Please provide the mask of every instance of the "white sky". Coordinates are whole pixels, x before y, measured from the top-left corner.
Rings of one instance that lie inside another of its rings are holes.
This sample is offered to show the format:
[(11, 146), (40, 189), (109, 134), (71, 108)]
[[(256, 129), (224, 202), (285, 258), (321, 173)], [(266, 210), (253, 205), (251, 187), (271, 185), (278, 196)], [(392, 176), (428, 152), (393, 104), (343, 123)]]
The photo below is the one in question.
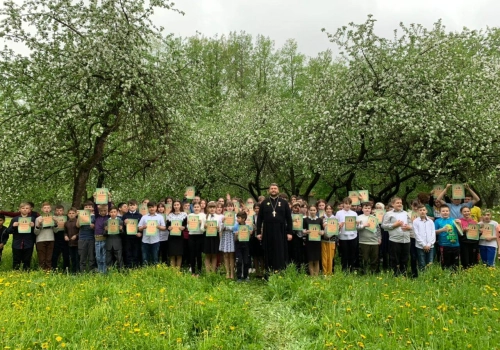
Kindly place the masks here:
[(297, 39), (299, 51), (309, 56), (315, 56), (317, 53), (333, 47), (321, 30), (324, 26), (330, 33), (350, 22), (363, 23), (370, 13), (377, 19), (376, 30), (378, 35), (391, 37), (401, 21), (406, 24), (419, 23), (429, 28), (439, 19), (443, 19), (443, 23), (449, 31), (461, 30), (465, 26), (472, 29), (491, 27), (500, 27), (500, 0), (339, 0), (180, 0), (176, 2), (176, 7), (185, 12), (185, 17), (171, 11), (156, 11), (154, 22), (165, 27), (166, 32), (185, 37), (195, 35), (196, 31), (208, 36), (226, 34), (232, 31), (244, 31), (253, 35), (262, 34), (274, 40), (278, 49), (289, 38)]

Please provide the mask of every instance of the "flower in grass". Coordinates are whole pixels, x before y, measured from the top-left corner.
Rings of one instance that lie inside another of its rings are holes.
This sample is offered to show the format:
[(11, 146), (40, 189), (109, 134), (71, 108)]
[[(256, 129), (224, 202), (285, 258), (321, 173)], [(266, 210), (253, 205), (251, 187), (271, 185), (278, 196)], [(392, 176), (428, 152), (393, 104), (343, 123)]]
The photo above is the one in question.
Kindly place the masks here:
[(176, 339), (177, 343), (181, 343), (182, 341), (182, 337), (181, 339), (180, 337)]
[(161, 336), (165, 336), (167, 334), (165, 333), (167, 332), (163, 331), (159, 333)]
[(365, 347), (364, 343), (362, 342), (357, 342), (357, 344), (359, 347), (364, 349)]
[(445, 327), (443, 327), (443, 331), (447, 332), (449, 329)]
[(140, 331), (140, 328), (134, 328), (134, 332), (137, 333), (141, 332)]
[(234, 331), (235, 329), (235, 327), (233, 326), (231, 326), (229, 327), (231, 331)]
[(62, 341), (62, 337), (61, 336), (57, 336), (56, 339), (57, 342), (61, 342)]
[(41, 348), (44, 349), (48, 349), (49, 348), (49, 344), (46, 342), (44, 343), (42, 343)]
[(60, 346), (64, 348), (66, 347), (66, 343), (61, 343)]
[(362, 334), (360, 335), (362, 339), (366, 339), (366, 336)]

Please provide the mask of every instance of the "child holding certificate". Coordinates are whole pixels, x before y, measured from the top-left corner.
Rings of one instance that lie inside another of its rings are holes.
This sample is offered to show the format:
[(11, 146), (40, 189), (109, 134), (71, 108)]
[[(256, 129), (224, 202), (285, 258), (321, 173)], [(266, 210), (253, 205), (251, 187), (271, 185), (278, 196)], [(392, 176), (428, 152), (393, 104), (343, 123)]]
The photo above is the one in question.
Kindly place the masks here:
[(338, 221), (333, 213), (333, 205), (327, 204), (325, 208), (325, 216), (323, 220), (323, 227), (326, 233), (322, 236), (321, 247), (322, 253), (321, 251), (323, 273), (326, 275), (331, 275), (334, 270), (334, 263), (336, 246), (338, 238), (338, 227), (336, 227), (336, 232), (330, 232), (329, 228), (334, 228), (334, 224), (338, 225)]
[(54, 270), (58, 268), (59, 257), (62, 255), (63, 265), (63, 272), (70, 268), (69, 246), (67, 241), (65, 241), (64, 226), (65, 221), (67, 218), (64, 214), (64, 207), (61, 205), (56, 205), (54, 215), (54, 224), (53, 228), (54, 232), (54, 247), (53, 249), (51, 265)]
[(441, 255), (441, 266), (443, 270), (449, 268), (453, 270), (458, 269), (459, 263), (459, 256), (460, 250), (458, 238), (458, 233), (456, 228), (454, 219), (450, 218), (450, 210), (447, 205), (443, 205), (440, 210), (440, 217), (435, 222), (436, 233), (439, 244)]
[(193, 205), (193, 213), (189, 214), (187, 218), (188, 223), (187, 227), (189, 232), (189, 244), (190, 260), (191, 272), (193, 276), (198, 277), (201, 272), (202, 266), (202, 259), (203, 243), (205, 228), (206, 215), (203, 213), (201, 213), (201, 206), (199, 202), (195, 202)]
[(478, 223), (471, 217), (471, 210), (467, 207), (462, 207), (461, 210), (462, 217), (454, 221), (460, 226), (463, 234), (459, 235), (460, 251), (460, 258), (462, 267), (466, 269), (475, 265), (478, 264), (479, 242), (479, 236), (475, 237), (470, 235), (469, 230), (468, 232), (469, 225), (475, 225)]
[[(94, 228), (95, 218), (94, 214), (90, 214), (93, 209), (93, 202), (87, 200), (84, 204), (84, 209), (78, 212), (78, 216), (76, 226), (79, 230), (78, 238), (78, 247), (80, 259), (80, 271), (83, 272), (95, 269), (96, 267), (95, 251), (95, 247)], [(88, 214), (89, 221), (82, 222), (80, 216), (81, 214)]]
[(39, 267), (45, 271), (51, 270), (52, 266), (52, 256), (54, 245), (54, 229), (53, 231), (54, 223), (53, 216), (52, 216), (50, 203), (44, 202), (42, 205), (42, 215), (37, 218), (35, 222), (36, 247), (38, 257)]
[(80, 269), (80, 264), (78, 250), (78, 238), (79, 230), (76, 225), (77, 221), (77, 209), (73, 207), (68, 210), (68, 216), (67, 220), (64, 224), (64, 239), (68, 244), (70, 259), (70, 267), (71, 273), (76, 274)]
[(225, 210), (220, 242), (219, 249), (223, 253), (224, 263), (226, 271), (226, 279), (234, 279), (234, 270), (235, 264), (234, 257), (235, 247), (233, 229), (235, 222), (234, 205), (231, 200), (227, 200)]
[(323, 228), (323, 219), (316, 216), (317, 212), (317, 209), (315, 205), (309, 207), (309, 216), (304, 219), (304, 226), (303, 233), (307, 236), (306, 245), (307, 258), (308, 260), (309, 274), (312, 276), (319, 276), (319, 262), (321, 259), (321, 237), (324, 233)]
[(303, 266), (306, 262), (305, 255), (304, 239), (303, 228), (303, 221), (305, 216), (300, 213), (300, 204), (297, 202), (291, 206), (292, 214), (292, 239), (288, 243), (288, 248), (290, 263), (293, 263), (299, 272)]
[(419, 204), (417, 210), (420, 217), (413, 219), (413, 229), (415, 237), (419, 269), (422, 270), (433, 262), (434, 256), (434, 246), (436, 239), (436, 235), (434, 223), (431, 218), (427, 214), (427, 208), (424, 204)]
[(222, 215), (218, 215), (215, 213), (216, 209), (216, 202), (210, 201), (207, 206), (208, 213), (206, 218), (205, 227), (205, 235), (204, 242), (203, 251), (205, 255), (205, 267), (207, 273), (215, 273), (217, 265), (217, 257), (219, 250), (220, 239), (219, 238), (219, 230), (221, 226), (222, 222)]
[[(257, 235), (256, 229), (254, 229), (252, 233), (250, 245), (250, 253), (253, 260), (255, 271), (255, 277), (262, 278), (264, 273), (264, 252), (262, 244), (262, 237)], [(253, 207), (253, 213), (254, 211), (253, 220), (253, 227), (255, 228), (257, 223), (257, 219), (260, 211), (260, 203), (255, 203)]]
[[(128, 212), (123, 215), (122, 219), (125, 226), (125, 249), (124, 249), (126, 257), (125, 261), (128, 268), (133, 268), (137, 267), (141, 265), (142, 257), (142, 234), (138, 230), (138, 224), (143, 215), (138, 212), (138, 203), (135, 199), (128, 200)], [(123, 240), (122, 243), (123, 246)]]
[(23, 270), (29, 270), (31, 266), (31, 262), (35, 240), (34, 228), (36, 216), (35, 216), (34, 212), (31, 212), (31, 207), (29, 203), (24, 202), (20, 204), (19, 213), (20, 211), (20, 216), (13, 217), (6, 232), (13, 235), (12, 251), (13, 259), (13, 269), (18, 271), (21, 267), (21, 262), (23, 265)]
[(381, 243), (381, 231), (376, 217), (371, 215), (372, 208), (371, 204), (368, 202), (362, 204), (363, 215), (358, 216), (358, 226), (359, 244), (362, 260), (362, 269), (364, 274), (369, 273), (374, 274), (378, 271), (379, 257), (379, 246)]
[(118, 217), (118, 210), (116, 207), (112, 207), (109, 212), (110, 217), (109, 218), (105, 225), (106, 239), (106, 263), (107, 269), (113, 265), (113, 257), (114, 257), (119, 269), (123, 268), (123, 252), (122, 239), (120, 234), (123, 229), (123, 224), (122, 219)]
[(482, 262), (488, 266), (493, 267), (495, 264), (495, 257), (498, 246), (499, 235), (498, 232), (498, 222), (491, 220), (491, 214), (492, 214), (490, 210), (486, 210), (484, 213), (482, 222), (480, 222), (481, 227), (481, 234), (479, 242), (479, 246), (480, 254)]
[(250, 257), (249, 244), (250, 234), (253, 230), (253, 224), (251, 228), (247, 226), (245, 222), (247, 218), (247, 213), (241, 210), (236, 216), (236, 223), (233, 228), (234, 235), (236, 240), (235, 245), (236, 260), (237, 274), (237, 282), (247, 281), (249, 272), (250, 264)]
[(170, 266), (180, 269), (182, 264), (182, 257), (184, 253), (184, 244), (183, 239), (182, 232), (187, 225), (187, 214), (182, 211), (182, 203), (178, 200), (174, 200), (172, 204), (173, 211), (168, 215), (167, 220), (167, 228), (170, 232), (169, 236), (168, 253), (170, 260)]
[(343, 198), (342, 210), (340, 210), (336, 213), (336, 217), (339, 223), (340, 232), (339, 233), (339, 246), (341, 258), (342, 271), (351, 272), (353, 269), (357, 258), (356, 253), (358, 251), (357, 236), (357, 226), (356, 228), (357, 213), (351, 210), (352, 201), (350, 197)]
[(147, 204), (148, 214), (143, 216), (142, 217), (138, 225), (141, 232), (142, 230), (142, 251), (143, 265), (151, 264), (155, 265), (158, 264), (159, 240), (159, 230), (166, 230), (166, 224), (163, 216), (157, 213), (157, 206), (155, 202), (149, 201)]

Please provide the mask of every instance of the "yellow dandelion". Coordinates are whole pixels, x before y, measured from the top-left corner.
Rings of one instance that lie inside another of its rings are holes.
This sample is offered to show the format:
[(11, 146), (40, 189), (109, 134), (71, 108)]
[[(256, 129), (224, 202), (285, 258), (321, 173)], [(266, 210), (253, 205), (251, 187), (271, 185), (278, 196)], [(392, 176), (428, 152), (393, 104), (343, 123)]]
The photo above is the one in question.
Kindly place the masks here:
[(159, 333), (162, 337), (163, 336), (167, 333), (164, 331), (163, 331)]
[(445, 327), (443, 327), (443, 331), (447, 332), (449, 329)]
[(231, 326), (229, 327), (231, 331), (234, 331), (235, 329), (235, 327), (233, 326)]
[(433, 335), (433, 332), (431, 331), (427, 333), (429, 334), (427, 335)]
[(66, 343), (61, 343), (60, 346), (64, 348), (66, 347)]
[(134, 328), (134, 332), (137, 333), (141, 332), (140, 331), (140, 328)]
[(61, 342), (62, 341), (62, 337), (61, 336), (57, 336), (56, 339), (57, 342)]
[(368, 317), (366, 318), (369, 318), (373, 315), (370, 314), (365, 315)]
[(360, 335), (362, 339), (366, 339), (366, 336), (362, 334)]
[(177, 343), (181, 343), (182, 342), (182, 338), (178, 338), (176, 339)]
[(382, 338), (383, 338), (383, 334), (381, 333), (378, 335)]
[(46, 341), (44, 344), (43, 342), (41, 346), (42, 348), (43, 349), (48, 349), (49, 347), (49, 345)]
[(357, 344), (360, 348), (364, 349), (365, 347), (364, 343), (362, 342), (357, 342)]

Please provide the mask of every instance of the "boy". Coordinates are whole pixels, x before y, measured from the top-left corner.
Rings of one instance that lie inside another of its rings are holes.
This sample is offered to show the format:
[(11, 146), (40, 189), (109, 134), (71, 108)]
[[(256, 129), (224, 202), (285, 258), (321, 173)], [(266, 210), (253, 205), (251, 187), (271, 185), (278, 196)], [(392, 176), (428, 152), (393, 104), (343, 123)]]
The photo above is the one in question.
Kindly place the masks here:
[(434, 223), (431, 218), (427, 216), (427, 207), (423, 204), (419, 204), (417, 209), (419, 217), (413, 220), (413, 229), (415, 236), (415, 246), (417, 250), (418, 264), (421, 271), (428, 265), (432, 264), (434, 256), (434, 244), (436, 240), (436, 235)]
[[(19, 270), (22, 262), (24, 270), (29, 270), (31, 265), (31, 261), (36, 237), (34, 233), (34, 229), (36, 217), (34, 216), (34, 212), (31, 212), (31, 205), (23, 201), (20, 205), (19, 212), (21, 216), (14, 217), (11, 221), (6, 233), (13, 235), (12, 251), (13, 257), (13, 270)], [(19, 218), (31, 218), (30, 226), (31, 228), (31, 233), (19, 233), (18, 229), (19, 225)]]
[(77, 221), (77, 209), (73, 207), (68, 210), (68, 220), (64, 224), (64, 240), (67, 242), (69, 251), (71, 266), (71, 273), (76, 274), (80, 269), (80, 264), (78, 250), (78, 236), (79, 230), (76, 225)]
[(440, 248), (441, 263), (442, 269), (450, 268), (450, 269), (454, 270), (458, 269), (460, 249), (457, 231), (455, 225), (454, 219), (450, 218), (450, 210), (447, 205), (443, 205), (440, 210), (441, 217), (435, 220), (435, 230)]
[(49, 271), (52, 266), (52, 258), (54, 246), (54, 230), (53, 228), (54, 224), (53, 219), (50, 226), (44, 225), (44, 217), (51, 215), (51, 204), (45, 201), (42, 205), (42, 215), (37, 218), (35, 222), (36, 247), (39, 263), (39, 267), (45, 271)]
[[(148, 214), (142, 217), (139, 223), (139, 229), (142, 233), (142, 256), (144, 264), (158, 264), (158, 254), (160, 242), (159, 239), (159, 230), (166, 230), (166, 224), (164, 219), (162, 215), (156, 213), (157, 208), (156, 203), (151, 201), (147, 203)], [(152, 221), (156, 221), (156, 228), (154, 233), (147, 233), (148, 224)]]
[[(91, 213), (91, 225), (85, 225), (81, 226), (77, 219), (76, 226), (79, 230), (78, 237), (78, 248), (80, 263), (80, 272), (91, 271), (96, 268), (95, 253), (95, 242), (94, 233), (95, 215)], [(93, 202), (89, 201), (85, 201), (83, 209), (92, 212), (93, 208)], [(87, 261), (88, 263), (88, 270), (87, 267)]]
[[(296, 267), (297, 271), (300, 271), (302, 265), (306, 262), (303, 255), (304, 245), (304, 241), (303, 234), (302, 230), (292, 230), (292, 239), (288, 243), (289, 258), (291, 263), (293, 263)], [(297, 201), (291, 206), (292, 214), (300, 214), (300, 205)], [(305, 216), (302, 212), (303, 218), (307, 217), (307, 209)]]
[(351, 206), (352, 202), (351, 198), (347, 197), (343, 199), (343, 209), (338, 211), (336, 214), (336, 217), (339, 223), (340, 232), (339, 233), (339, 248), (341, 259), (342, 271), (349, 272), (353, 270), (356, 261), (357, 243), (357, 232), (355, 224), (353, 230), (346, 231), (345, 222), (345, 217), (355, 217), (356, 222), (358, 216), (355, 212), (351, 210)]
[(0, 215), (0, 262), (1, 264), (3, 249), (5, 245), (6, 245), (8, 241), (9, 235), (10, 234), (6, 233), (7, 228), (4, 225), (5, 220), (5, 216), (1, 214)]
[[(61, 223), (61, 225), (54, 219), (55, 223), (54, 230), (54, 247), (52, 255), (52, 269), (57, 269), (60, 255), (62, 254), (63, 262), (63, 271), (67, 271), (70, 265), (69, 248), (68, 243), (65, 239), (64, 227), (64, 223)], [(64, 216), (64, 207), (61, 205), (56, 205), (54, 216)]]
[(483, 220), (479, 224), (493, 224), (494, 228), (495, 237), (489, 238), (483, 238), (479, 240), (479, 249), (482, 262), (488, 266), (492, 268), (495, 264), (495, 257), (498, 246), (499, 235), (498, 230), (499, 226), (496, 221), (491, 220), (491, 215), (492, 215), (490, 210), (485, 210), (483, 216)]
[[(142, 249), (141, 244), (142, 246), (141, 240), (142, 234), (138, 231), (136, 235), (129, 235), (124, 229), (125, 241), (125, 245), (126, 265), (128, 268), (132, 268), (140, 266), (140, 262), (142, 261), (141, 254)], [(137, 210), (138, 204), (136, 200), (132, 199), (128, 201), (128, 212), (123, 215), (122, 218), (125, 226), (128, 219), (135, 219), (139, 223), (142, 217), (142, 216)]]
[[(241, 211), (236, 214), (236, 223), (233, 228), (233, 232), (235, 235), (235, 251), (237, 271), (237, 282), (248, 281), (248, 276), (250, 265), (250, 261), (249, 242), (239, 241), (238, 232), (240, 226), (244, 226), (247, 218), (246, 212)], [(249, 226), (249, 233), (255, 228)]]
[(108, 210), (110, 209), (110, 203), (107, 205), (98, 205), (94, 204), (95, 216), (94, 230), (95, 248), (95, 252), (98, 270), (98, 272), (103, 273), (103, 274), (107, 272), (106, 261), (106, 244), (105, 227), (106, 223), (109, 218)]
[(374, 274), (378, 271), (379, 255), (379, 246), (381, 243), (381, 233), (379, 225), (377, 223), (375, 232), (372, 232), (366, 228), (369, 226), (368, 221), (371, 215), (372, 207), (370, 203), (363, 203), (362, 208), (362, 214), (358, 218), (358, 224), (359, 246), (361, 254), (363, 271), (365, 274), (369, 272)]
[(198, 230), (194, 231), (189, 231), (189, 244), (190, 258), (191, 272), (193, 276), (198, 277), (201, 272), (202, 264), (202, 257), (206, 217), (205, 213), (201, 213), (201, 207), (199, 202), (194, 202), (193, 207), (194, 213), (188, 215), (188, 222), (191, 217), (198, 217), (199, 223)]
[(391, 202), (393, 209), (385, 214), (381, 227), (389, 232), (389, 249), (390, 259), (394, 274), (395, 277), (406, 274), (406, 271), (410, 253), (410, 232), (412, 228), (409, 222), (408, 214), (403, 209), (402, 199), (398, 197), (394, 197)]
[(122, 218), (128, 211), (128, 207), (127, 203), (123, 202), (118, 204), (118, 212), (117, 217)]
[[(113, 256), (115, 256), (116, 261), (119, 268), (123, 268), (123, 264), (122, 253), (123, 252), (122, 245), (122, 240), (120, 234), (123, 228), (123, 224), (122, 219), (118, 217), (118, 209), (115, 207), (111, 207), (109, 213), (109, 218), (105, 225), (105, 233), (106, 239), (105, 243), (106, 249), (106, 265), (109, 269), (113, 264)], [(113, 220), (118, 219), (119, 233), (117, 234), (109, 234), (109, 220)]]

